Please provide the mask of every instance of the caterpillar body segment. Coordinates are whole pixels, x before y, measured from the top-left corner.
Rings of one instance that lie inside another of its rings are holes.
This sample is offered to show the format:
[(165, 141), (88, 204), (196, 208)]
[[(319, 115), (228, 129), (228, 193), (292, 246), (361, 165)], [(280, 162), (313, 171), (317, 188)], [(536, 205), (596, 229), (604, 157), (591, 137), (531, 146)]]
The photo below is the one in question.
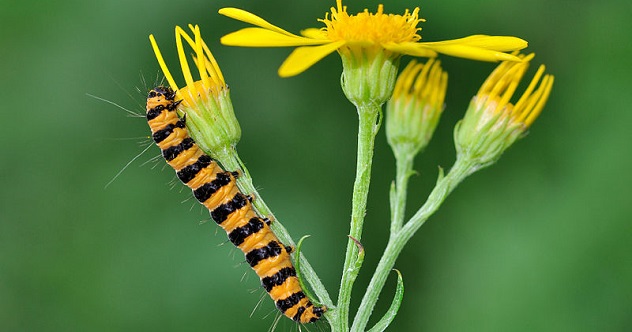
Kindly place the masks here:
[(327, 308), (315, 305), (306, 297), (300, 286), (290, 256), (291, 248), (283, 245), (269, 227), (270, 220), (258, 216), (253, 209), (251, 203), (252, 198), (240, 192), (235, 180), (239, 173), (224, 170), (218, 163), (200, 149), (188, 134), (184, 120), (179, 118), (176, 110), (180, 102), (175, 100), (175, 93), (170, 87), (156, 87), (148, 93), (146, 115), (152, 134), (152, 138), (161, 150), (166, 161), (176, 172), (178, 178), (192, 190), (195, 198), (209, 210), (213, 220), (226, 231), (230, 241), (244, 253), (246, 261), (260, 278), (262, 286), (274, 301), (277, 308), (286, 316), (297, 322), (306, 323), (318, 321)]

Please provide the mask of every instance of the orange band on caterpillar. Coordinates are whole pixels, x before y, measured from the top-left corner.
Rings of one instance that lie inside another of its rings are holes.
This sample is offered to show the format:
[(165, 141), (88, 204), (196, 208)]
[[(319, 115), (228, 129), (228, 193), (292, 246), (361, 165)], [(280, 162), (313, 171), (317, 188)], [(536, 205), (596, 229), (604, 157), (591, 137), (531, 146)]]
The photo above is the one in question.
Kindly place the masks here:
[(264, 288), (274, 301), (277, 308), (286, 316), (300, 323), (316, 322), (326, 310), (326, 307), (315, 306), (306, 296), (300, 287), (296, 272), (291, 261), (289, 248), (283, 245), (269, 227), (269, 220), (259, 217), (252, 208), (250, 197), (241, 193), (236, 184), (235, 178), (238, 173), (226, 171), (220, 167), (218, 163), (200, 149), (189, 135), (183, 119), (178, 118), (176, 110), (180, 102), (175, 100), (175, 93), (170, 87), (156, 87), (148, 93), (146, 116), (152, 132), (152, 138), (159, 147), (166, 161), (176, 172), (179, 179), (192, 189), (194, 195), (210, 212), (211, 216), (227, 233), (230, 241), (244, 252), (246, 260), (258, 275)]

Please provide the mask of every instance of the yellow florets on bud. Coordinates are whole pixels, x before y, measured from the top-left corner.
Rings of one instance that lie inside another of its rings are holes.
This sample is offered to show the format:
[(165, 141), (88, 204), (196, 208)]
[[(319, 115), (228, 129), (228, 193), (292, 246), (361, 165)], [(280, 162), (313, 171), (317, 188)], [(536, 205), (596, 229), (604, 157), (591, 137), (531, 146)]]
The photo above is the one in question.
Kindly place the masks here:
[(439, 60), (430, 59), (424, 64), (411, 61), (398, 77), (394, 92), (386, 107), (386, 131), (387, 139), (396, 156), (402, 153), (411, 153), (415, 155), (426, 147), (434, 132), (444, 108), (444, 102), (447, 86), (448, 74), (441, 68)]
[[(176, 44), (181, 68), (186, 84), (182, 89), (178, 87), (165, 62), (154, 38), (151, 34), (150, 41), (161, 68), (172, 89), (176, 92), (176, 98), (182, 100), (178, 110), (186, 115), (186, 125), (191, 136), (205, 152), (213, 155), (218, 151), (223, 151), (234, 147), (240, 139), (241, 131), (239, 124), (234, 114), (232, 103), (229, 94), (229, 90), (219, 67), (209, 48), (203, 40), (198, 26), (188, 25), (193, 33), (193, 39), (179, 26), (175, 27)], [(198, 80), (194, 80), (185, 49), (183, 39), (193, 52), (192, 59), (199, 76)]]
[(455, 126), (454, 136), (458, 158), (468, 160), (479, 168), (493, 164), (509, 146), (522, 136), (541, 112), (548, 98), (555, 78), (549, 74), (543, 76), (545, 67), (541, 65), (528, 87), (518, 102), (512, 104), (510, 100), (528, 67), (529, 61), (534, 58), (534, 53), (527, 56), (519, 55), (523, 62), (514, 62), (510, 61), (501, 63), (487, 79), (471, 102), (464, 118)]

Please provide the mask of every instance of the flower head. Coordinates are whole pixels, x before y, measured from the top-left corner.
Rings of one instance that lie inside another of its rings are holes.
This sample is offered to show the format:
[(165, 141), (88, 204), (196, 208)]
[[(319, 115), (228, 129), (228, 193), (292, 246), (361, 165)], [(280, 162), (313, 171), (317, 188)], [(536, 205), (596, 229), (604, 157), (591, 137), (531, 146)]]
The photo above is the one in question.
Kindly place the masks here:
[(430, 59), (424, 64), (412, 60), (400, 74), (397, 80), (392, 98), (388, 102), (386, 108), (386, 131), (387, 139), (396, 155), (400, 153), (410, 153), (414, 155), (427, 146), (433, 134), (443, 110), (448, 76), (442, 69), (438, 60)]
[[(204, 151), (212, 155), (214, 151), (237, 145), (241, 134), (239, 125), (234, 115), (228, 87), (218, 65), (209, 48), (203, 40), (198, 26), (188, 25), (193, 34), (193, 38), (179, 26), (175, 27), (176, 44), (180, 65), (185, 82), (185, 87), (179, 88), (173, 76), (169, 70), (155, 40), (153, 35), (148, 36), (157, 59), (166, 79), (171, 87), (176, 93), (176, 98), (182, 101), (178, 109), (186, 115), (186, 125), (192, 137)], [(200, 79), (194, 79), (185, 50), (183, 39), (193, 52), (192, 61)]]
[(463, 38), (438, 42), (421, 42), (420, 28), (416, 25), (425, 20), (418, 17), (419, 7), (411, 11), (407, 10), (401, 15), (384, 13), (384, 5), (379, 5), (375, 14), (365, 10), (355, 15), (348, 14), (347, 7), (342, 5), (342, 0), (337, 0), (337, 5), (320, 20), (325, 26), (321, 28), (310, 28), (302, 31), (301, 36), (293, 34), (268, 22), (252, 13), (237, 8), (224, 8), (219, 11), (220, 14), (257, 26), (243, 29), (224, 36), (221, 40), (223, 44), (235, 46), (262, 47), (275, 47), (298, 46), (279, 68), (279, 75), (285, 77), (299, 74), (332, 52), (337, 51), (342, 55), (346, 52), (356, 52), (360, 51), (369, 56), (381, 52), (391, 53), (395, 56), (408, 55), (424, 57), (434, 57), (439, 53), (476, 60), (486, 61), (519, 60), (515, 56), (504, 52), (517, 50), (527, 47), (527, 42), (516, 37), (476, 35)]
[(510, 100), (528, 67), (529, 61), (534, 58), (534, 53), (526, 56), (519, 55), (523, 62), (503, 62), (496, 68), (483, 84), (471, 102), (464, 117), (456, 126), (454, 134), (458, 158), (466, 158), (473, 162), (479, 168), (487, 166), (495, 162), (509, 146), (522, 136), (540, 114), (549, 96), (555, 78), (551, 74), (544, 75), (545, 66), (541, 65), (523, 94), (516, 103), (512, 104)]

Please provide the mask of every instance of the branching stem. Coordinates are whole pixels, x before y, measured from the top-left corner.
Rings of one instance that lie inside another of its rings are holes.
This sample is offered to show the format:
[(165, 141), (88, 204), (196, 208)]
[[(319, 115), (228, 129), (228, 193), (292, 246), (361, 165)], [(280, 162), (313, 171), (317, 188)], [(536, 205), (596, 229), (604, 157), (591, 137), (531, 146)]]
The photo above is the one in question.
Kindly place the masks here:
[[(356, 332), (364, 331), (389, 273), (394, 266), (396, 260), (406, 244), (415, 233), (426, 221), (431, 215), (435, 213), (446, 198), (457, 185), (472, 173), (473, 168), (470, 163), (462, 159), (457, 159), (449, 173), (444, 177), (440, 176), (435, 187), (429, 196), (426, 202), (402, 228), (392, 233), (390, 237), (386, 248), (359, 307), (352, 326), (351, 331)], [(399, 206), (405, 204), (405, 199), (406, 195), (401, 195), (403, 201), (398, 201), (396, 205)], [(400, 178), (401, 174), (397, 174), (397, 178)], [(406, 169), (403, 166), (402, 171)]]

